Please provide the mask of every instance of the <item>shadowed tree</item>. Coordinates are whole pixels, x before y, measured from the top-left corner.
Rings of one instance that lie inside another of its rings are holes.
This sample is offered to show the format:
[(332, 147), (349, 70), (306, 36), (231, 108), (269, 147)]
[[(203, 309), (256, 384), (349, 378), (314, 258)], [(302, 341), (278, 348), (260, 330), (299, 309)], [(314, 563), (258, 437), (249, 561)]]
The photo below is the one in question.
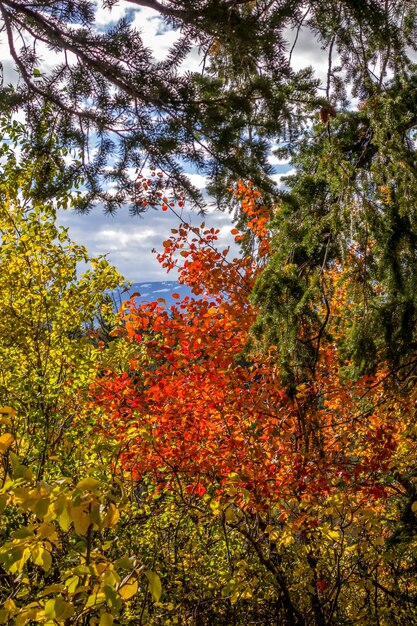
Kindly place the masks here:
[[(298, 0), (256, 0), (249, 2), (226, 0), (173, 0), (162, 2), (150, 0), (130, 0), (128, 16), (103, 32), (95, 23), (96, 3), (90, 0), (44, 0), (37, 2), (22, 0), (1, 0), (0, 8), (3, 36), (21, 79), (15, 93), (8, 86), (1, 91), (5, 103), (25, 103), (30, 121), (36, 127), (38, 112), (48, 102), (60, 141), (74, 148), (81, 148), (82, 157), (68, 169), (68, 175), (83, 172), (87, 193), (80, 198), (79, 209), (87, 208), (94, 199), (102, 200), (111, 212), (132, 196), (133, 182), (126, 173), (129, 165), (141, 169), (146, 162), (163, 170), (174, 188), (186, 188), (190, 196), (201, 205), (203, 199), (182, 173), (182, 166), (186, 161), (210, 177), (212, 191), (221, 202), (231, 181), (237, 177), (252, 180), (267, 193), (276, 193), (268, 158), (275, 143), (299, 138), (313, 111), (321, 107), (346, 104), (345, 84), (368, 96), (378, 86), (382, 88), (387, 73), (405, 65), (405, 48), (415, 48), (415, 3), (403, 0), (393, 2), (340, 0), (302, 2)], [(133, 11), (148, 7), (181, 34), (164, 61), (156, 61), (144, 45), (140, 32), (132, 26)], [(311, 67), (297, 72), (291, 68), (291, 56), (301, 30), (306, 30), (329, 54), (328, 85), (319, 91)], [(199, 48), (202, 61), (200, 73), (181, 73), (181, 65), (194, 45)], [(103, 192), (103, 177), (117, 183), (115, 195)], [(45, 71), (43, 59), (52, 52), (57, 64), (49, 71)], [(343, 73), (331, 64), (333, 55), (342, 60)], [(120, 3), (109, 0), (101, 5), (110, 8)], [(90, 157), (88, 149), (92, 144), (96, 149)], [(140, 211), (144, 207), (135, 203), (133, 210)]]

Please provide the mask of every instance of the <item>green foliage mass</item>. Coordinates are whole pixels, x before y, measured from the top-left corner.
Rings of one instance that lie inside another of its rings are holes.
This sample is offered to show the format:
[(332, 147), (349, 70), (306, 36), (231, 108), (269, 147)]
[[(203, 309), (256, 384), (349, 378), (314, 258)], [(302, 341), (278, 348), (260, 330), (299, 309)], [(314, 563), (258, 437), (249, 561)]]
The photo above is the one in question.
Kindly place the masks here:
[(313, 370), (321, 338), (325, 332), (331, 311), (318, 312), (317, 303), (329, 303), (326, 274), (336, 267), (350, 263), (349, 283), (350, 297), (355, 306), (350, 318), (348, 337), (344, 338), (344, 357), (352, 360), (357, 372), (370, 371), (383, 359), (388, 359), (394, 368), (413, 361), (416, 345), (417, 300), (416, 248), (417, 238), (416, 205), (415, 140), (416, 124), (414, 95), (415, 67), (411, 66), (384, 89), (374, 86), (374, 93), (355, 110), (344, 111), (326, 123), (317, 123), (305, 133), (302, 143), (290, 147), (287, 152), (294, 166), (294, 174), (284, 179), (287, 185), (270, 225), (273, 236), (273, 251), (267, 267), (256, 287), (254, 297), (262, 310), (254, 333), (266, 342), (282, 346), (282, 357), (290, 377), (301, 367)]
[[(183, 174), (182, 164), (186, 161), (210, 177), (212, 191), (220, 203), (224, 202), (230, 182), (240, 178), (249, 179), (268, 193), (277, 194), (268, 157), (275, 146), (283, 141), (298, 139), (311, 120), (311, 114), (327, 102), (345, 107), (351, 93), (367, 98), (375, 83), (406, 64), (408, 52), (416, 49), (416, 4), (409, 0), (329, 0), (258, 0), (254, 1), (214, 0), (131, 0), (127, 16), (104, 30), (95, 23), (95, 9), (118, 7), (118, 0), (51, 0), (32, 5), (23, 0), (4, 0), (0, 7), (0, 17), (11, 61), (22, 78), (18, 88), (4, 87), (0, 92), (4, 107), (25, 106), (28, 122), (36, 127), (47, 101), (53, 112), (51, 119), (61, 142), (84, 153), (75, 170), (83, 172), (87, 191), (79, 208), (86, 208), (99, 197), (111, 212), (132, 196), (133, 184), (126, 171), (129, 166), (142, 168), (145, 162), (165, 171), (174, 189), (185, 188), (191, 197), (201, 205), (202, 197)], [(163, 28), (174, 28), (180, 36), (163, 61), (156, 61), (132, 22), (142, 8), (153, 9)], [(309, 37), (312, 45), (329, 51), (328, 85), (320, 85), (310, 65), (295, 71), (292, 66), (293, 47), (300, 35)], [(194, 47), (201, 51), (201, 70), (194, 72), (182, 72), (182, 64)], [(56, 66), (48, 69), (43, 62), (45, 45), (56, 60)], [(118, 193), (109, 195), (102, 183), (116, 181)], [(95, 156), (89, 158), (88, 145), (95, 144)], [(382, 77), (375, 75), (379, 57)], [(134, 202), (133, 211), (143, 210), (143, 205)]]

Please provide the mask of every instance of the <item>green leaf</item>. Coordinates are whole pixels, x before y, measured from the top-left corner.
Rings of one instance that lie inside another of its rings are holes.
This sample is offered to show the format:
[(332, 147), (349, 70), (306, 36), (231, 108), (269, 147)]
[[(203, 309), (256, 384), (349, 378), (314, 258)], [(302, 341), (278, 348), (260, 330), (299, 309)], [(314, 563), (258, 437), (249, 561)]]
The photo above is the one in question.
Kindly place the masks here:
[(127, 570), (132, 570), (134, 566), (130, 558), (126, 557), (121, 557), (114, 562), (114, 565), (118, 568), (119, 568)]
[(59, 597), (57, 598), (48, 600), (45, 605), (45, 615), (46, 619), (64, 620), (71, 617), (74, 612), (73, 606)]
[(63, 584), (61, 584), (55, 583), (57, 584), (52, 584), (46, 587), (40, 592), (38, 593), (38, 597), (44, 597), (51, 594), (56, 594), (61, 592), (64, 591), (65, 587)]
[(0, 495), (0, 515), (2, 514), (6, 507), (9, 499), (9, 495), (7, 494), (4, 494)]
[(33, 508), (33, 509), (35, 513), (39, 519), (43, 519), (47, 513), (49, 508), (50, 503), (50, 499), (48, 498), (40, 498), (35, 504)]
[(152, 596), (155, 601), (158, 602), (161, 596), (162, 592), (162, 587), (160, 577), (155, 573), (149, 570), (144, 572), (148, 580), (148, 586)]
[(94, 491), (103, 486), (102, 482), (92, 477), (86, 477), (77, 483), (76, 488), (78, 489), (90, 491)]
[(106, 599), (107, 605), (112, 608), (120, 609), (122, 605), (119, 595), (114, 587), (107, 584), (108, 585), (104, 585), (103, 589)]

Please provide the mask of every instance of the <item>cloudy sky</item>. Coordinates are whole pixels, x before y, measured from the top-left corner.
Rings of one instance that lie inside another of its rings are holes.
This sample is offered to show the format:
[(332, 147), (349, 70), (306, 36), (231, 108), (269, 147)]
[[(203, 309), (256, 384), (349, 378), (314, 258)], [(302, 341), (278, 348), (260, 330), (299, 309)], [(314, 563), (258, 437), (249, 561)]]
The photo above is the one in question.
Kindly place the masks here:
[[(88, 248), (90, 255), (105, 254), (127, 280), (136, 282), (165, 280), (167, 276), (151, 252), (153, 248), (160, 249), (162, 241), (168, 237), (171, 229), (177, 226), (178, 220), (168, 212), (150, 210), (142, 217), (130, 216), (128, 207), (118, 211), (114, 217), (105, 215), (98, 207), (87, 215), (80, 215), (69, 212), (61, 212), (60, 223), (68, 227), (72, 239)], [(133, 20), (133, 25), (142, 32), (144, 44), (153, 50), (156, 58), (163, 59), (178, 36), (175, 31), (167, 30), (158, 14), (151, 9), (135, 7), (132, 11), (132, 5), (122, 1), (110, 10), (103, 9), (99, 0), (96, 16), (96, 25), (104, 29), (126, 15), (128, 11)], [(319, 75), (324, 73), (326, 56), (312, 39), (303, 33), (299, 35), (292, 59), (295, 70), (310, 64), (317, 70)], [(229, 234), (232, 226), (229, 214), (211, 210), (204, 218), (206, 224), (220, 229), (220, 244), (234, 246), (233, 237)], [(16, 76), (3, 43), (0, 48), (0, 54), (3, 58), (4, 83), (14, 82)], [(187, 59), (184, 69), (199, 71), (200, 61), (197, 50), (194, 50)], [(183, 219), (197, 225), (203, 220), (189, 205), (183, 209)], [(193, 173), (191, 176), (195, 185), (204, 188), (204, 178)], [(276, 163), (277, 178), (286, 171), (287, 167)], [(48, 66), (48, 51), (45, 51), (45, 66)], [(289, 33), (290, 41), (293, 34)]]

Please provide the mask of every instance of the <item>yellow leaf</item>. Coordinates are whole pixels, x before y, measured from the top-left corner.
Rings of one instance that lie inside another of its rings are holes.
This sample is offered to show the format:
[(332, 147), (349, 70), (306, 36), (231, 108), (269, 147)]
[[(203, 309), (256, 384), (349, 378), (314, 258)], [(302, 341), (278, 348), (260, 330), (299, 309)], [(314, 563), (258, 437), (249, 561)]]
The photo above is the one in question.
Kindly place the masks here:
[(16, 414), (16, 412), (12, 407), (8, 406), (3, 406), (5, 407), (0, 407), (0, 414), (3, 414), (15, 416)]
[(339, 532), (337, 531), (328, 530), (326, 534), (332, 539), (336, 541), (338, 541), (340, 538)]
[(59, 545), (59, 539), (56, 530), (55, 525), (50, 522), (45, 522), (38, 527), (37, 532), (38, 538), (42, 539), (46, 539), (55, 545)]
[(57, 498), (54, 504), (54, 507), (57, 520), (61, 528), (64, 532), (68, 531), (72, 521), (69, 510), (69, 504), (66, 497), (62, 495)]
[(4, 609), (0, 610), (0, 624), (10, 624), (11, 622), (11, 616), (15, 614), (18, 610), (13, 600), (11, 599), (7, 599), (4, 603)]
[(32, 556), (33, 562), (43, 568), (44, 571), (49, 571), (51, 567), (52, 563), (52, 559), (51, 555), (47, 550), (40, 546), (36, 546), (32, 551)]
[(235, 512), (232, 505), (227, 505), (225, 509), (224, 510), (224, 517), (226, 522), (232, 523), (236, 521), (237, 519)]
[(114, 526), (116, 525), (119, 519), (120, 515), (118, 508), (111, 502), (108, 507), (105, 515), (101, 524), (101, 527), (104, 528)]
[(71, 511), (71, 516), (76, 534), (81, 536), (86, 535), (88, 528), (90, 524), (90, 517), (88, 513), (85, 508), (82, 504), (81, 506), (73, 507)]
[(21, 572), (26, 562), (30, 556), (30, 551), (26, 547), (23, 551), (21, 547), (17, 547), (13, 552), (10, 559), (11, 564), (8, 569), (10, 573), (14, 573)]
[(116, 587), (117, 584), (120, 583), (120, 577), (117, 573), (110, 570), (107, 570), (103, 573), (102, 578), (103, 584), (113, 587)]
[(280, 531), (276, 528), (271, 528), (269, 532), (269, 540), (275, 542), (279, 540), (280, 536)]
[(7, 433), (0, 436), (0, 453), (4, 454), (7, 450), (12, 444), (14, 440), (13, 434)]
[(10, 613), (14, 613), (16, 610), (16, 606), (13, 600), (9, 598), (9, 599), (6, 600), (3, 605), (6, 610)]
[(44, 622), (44, 611), (36, 608), (31, 608), (29, 609), (24, 609), (14, 617), (14, 624), (17, 626), (28, 626), (26, 625), (34, 622), (32, 621), (39, 622)]
[(122, 585), (124, 586), (119, 587), (118, 592), (121, 597), (125, 600), (127, 600), (134, 596), (137, 593), (138, 589), (138, 582), (136, 579), (134, 582), (130, 584), (129, 583)]
[(90, 521), (98, 526), (99, 526), (101, 522), (100, 511), (101, 506), (100, 502), (97, 500), (93, 502), (92, 502), (91, 506), (90, 515)]
[(102, 613), (100, 617), (99, 626), (112, 626), (114, 621), (114, 620), (113, 616), (109, 613)]
[(69, 593), (73, 594), (77, 591), (79, 583), (79, 579), (80, 580), (78, 576), (71, 576), (65, 580), (65, 585)]
[(295, 543), (295, 539), (292, 535), (288, 534), (284, 534), (280, 542), (281, 545), (285, 546), (289, 546)]
[(89, 608), (102, 604), (106, 601), (105, 594), (100, 592), (100, 593), (90, 595), (87, 600), (86, 605), (85, 603), (85, 608)]

